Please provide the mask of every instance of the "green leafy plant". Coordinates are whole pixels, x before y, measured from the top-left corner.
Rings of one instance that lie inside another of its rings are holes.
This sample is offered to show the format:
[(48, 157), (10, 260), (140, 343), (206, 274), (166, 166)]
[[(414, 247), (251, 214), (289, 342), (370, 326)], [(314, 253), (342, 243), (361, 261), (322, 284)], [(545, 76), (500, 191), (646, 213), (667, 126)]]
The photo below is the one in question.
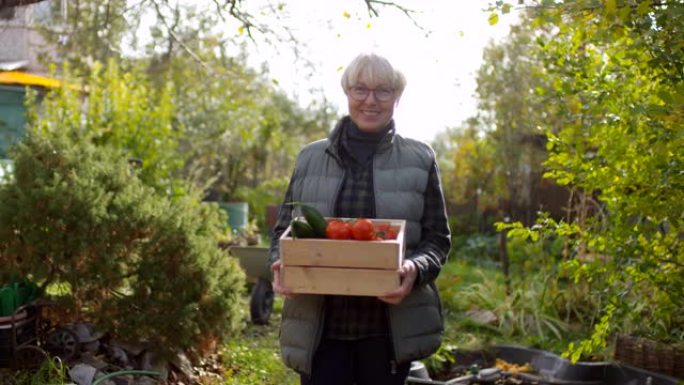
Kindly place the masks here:
[(200, 353), (238, 329), (244, 314), (241, 297), (244, 287), (244, 275), (236, 262), (218, 248), (217, 239), (225, 221), (216, 206), (201, 204), (198, 193), (171, 198), (143, 182), (136, 168), (130, 165), (126, 153), (107, 144), (95, 145), (92, 135), (76, 130), (52, 131), (32, 127), (25, 140), (12, 153), (15, 167), (13, 180), (0, 188), (0, 261), (4, 274), (15, 272), (42, 285), (58, 284), (68, 288), (68, 293), (59, 298), (59, 306), (72, 315), (70, 320), (87, 319), (121, 339), (148, 343), (163, 354), (180, 349), (192, 349)]
[(12, 376), (11, 382), (5, 383), (3, 379), (4, 374), (0, 371), (0, 384), (25, 385), (41, 385), (48, 384), (61, 385), (68, 384), (69, 377), (67, 371), (67, 366), (62, 363), (58, 358), (51, 358), (44, 360), (38, 368), (32, 371), (18, 371), (14, 373), (8, 374)]
[(567, 325), (561, 320), (553, 307), (548, 305), (545, 299), (546, 291), (546, 281), (543, 276), (528, 276), (523, 280), (515, 282), (511, 293), (505, 293), (505, 286), (489, 281), (474, 284), (464, 289), (463, 294), (478, 310), (490, 310), (496, 317), (496, 324), (501, 335), (507, 339), (522, 338), (535, 343), (544, 342), (550, 339), (563, 340), (563, 334), (567, 329)]

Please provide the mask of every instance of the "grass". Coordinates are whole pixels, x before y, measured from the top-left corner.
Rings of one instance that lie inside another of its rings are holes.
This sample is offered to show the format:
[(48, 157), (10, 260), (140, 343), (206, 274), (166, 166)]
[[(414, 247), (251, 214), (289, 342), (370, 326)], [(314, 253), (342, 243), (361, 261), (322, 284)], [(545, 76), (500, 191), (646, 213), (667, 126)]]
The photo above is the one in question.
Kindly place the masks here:
[(43, 362), (41, 366), (34, 371), (26, 371), (14, 370), (7, 368), (0, 368), (0, 385), (63, 385), (69, 383), (66, 367), (57, 359), (50, 359)]
[(269, 325), (254, 325), (249, 323), (240, 335), (228, 342), (221, 351), (221, 359), (224, 370), (223, 376), (225, 381), (216, 384), (233, 385), (292, 385), (299, 384), (299, 376), (293, 371), (285, 367), (280, 358), (278, 339), (278, 331), (281, 318), (282, 298), (276, 297), (274, 305), (274, 309)]

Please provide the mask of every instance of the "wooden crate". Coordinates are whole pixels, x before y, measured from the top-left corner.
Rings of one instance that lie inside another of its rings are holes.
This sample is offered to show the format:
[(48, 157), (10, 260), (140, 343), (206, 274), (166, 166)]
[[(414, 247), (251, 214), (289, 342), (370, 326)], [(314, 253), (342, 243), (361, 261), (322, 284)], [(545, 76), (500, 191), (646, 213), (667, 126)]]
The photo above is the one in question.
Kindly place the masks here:
[(403, 261), (405, 245), (405, 220), (371, 219), (374, 225), (388, 224), (397, 230), (397, 238), (393, 240), (367, 241), (292, 238), (290, 227), (280, 237), (280, 257), (282, 265), (281, 276), (283, 285), (296, 293), (378, 296), (397, 288), (400, 284), (398, 270)]

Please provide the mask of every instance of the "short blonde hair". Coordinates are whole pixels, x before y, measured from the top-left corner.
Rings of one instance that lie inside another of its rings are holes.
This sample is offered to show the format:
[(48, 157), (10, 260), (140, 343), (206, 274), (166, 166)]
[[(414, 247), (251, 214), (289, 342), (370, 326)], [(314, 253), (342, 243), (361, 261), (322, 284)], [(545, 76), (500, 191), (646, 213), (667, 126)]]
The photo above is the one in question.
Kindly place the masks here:
[(406, 78), (399, 70), (395, 69), (387, 59), (379, 55), (372, 53), (362, 53), (355, 58), (347, 67), (344, 72), (341, 79), (341, 85), (346, 95), (349, 89), (360, 81), (366, 81), (378, 84), (385, 84), (391, 87), (395, 91), (398, 100), (402, 94), (406, 85)]

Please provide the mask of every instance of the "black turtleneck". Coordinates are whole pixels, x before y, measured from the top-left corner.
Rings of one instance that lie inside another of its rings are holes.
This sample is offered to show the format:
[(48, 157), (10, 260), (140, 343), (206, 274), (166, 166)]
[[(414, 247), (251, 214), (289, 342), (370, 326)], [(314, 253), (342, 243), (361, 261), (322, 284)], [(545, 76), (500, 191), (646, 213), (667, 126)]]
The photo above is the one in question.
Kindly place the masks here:
[(345, 149), (352, 158), (360, 165), (364, 165), (371, 159), (375, 152), (379, 143), (391, 129), (392, 125), (391, 121), (384, 129), (378, 132), (365, 132), (359, 129), (357, 125), (352, 121), (350, 120), (348, 125), (344, 131), (347, 141), (342, 141), (345, 145)]

